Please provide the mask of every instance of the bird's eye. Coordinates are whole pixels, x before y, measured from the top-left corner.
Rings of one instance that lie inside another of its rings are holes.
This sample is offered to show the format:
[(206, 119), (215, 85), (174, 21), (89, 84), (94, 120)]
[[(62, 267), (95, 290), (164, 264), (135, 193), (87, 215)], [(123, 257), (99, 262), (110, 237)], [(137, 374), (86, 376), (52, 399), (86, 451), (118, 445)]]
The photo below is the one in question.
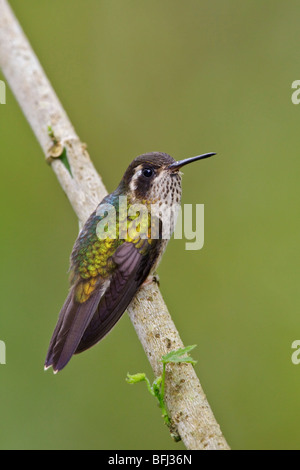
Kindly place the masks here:
[(143, 176), (147, 177), (147, 178), (152, 176), (153, 174), (153, 169), (149, 168), (144, 168), (142, 172), (143, 174)]

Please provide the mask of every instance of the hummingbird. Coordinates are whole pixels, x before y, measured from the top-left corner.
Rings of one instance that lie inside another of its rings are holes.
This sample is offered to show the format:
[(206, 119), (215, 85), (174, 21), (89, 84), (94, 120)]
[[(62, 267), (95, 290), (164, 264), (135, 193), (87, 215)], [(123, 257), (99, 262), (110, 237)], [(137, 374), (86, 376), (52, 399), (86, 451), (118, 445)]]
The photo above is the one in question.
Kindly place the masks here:
[[(166, 209), (179, 204), (181, 199), (182, 167), (193, 162), (213, 156), (214, 152), (176, 161), (167, 153), (151, 152), (137, 157), (130, 163), (117, 189), (102, 200), (95, 211), (89, 217), (75, 242), (70, 259), (70, 291), (61, 310), (50, 342), (45, 363), (45, 369), (52, 367), (55, 374), (63, 369), (74, 355), (89, 349), (107, 335), (120, 318), (141, 286), (152, 278), (175, 226), (176, 213), (171, 222), (166, 216)], [(146, 216), (142, 220), (140, 206), (147, 209)], [(115, 215), (115, 224), (107, 223), (114, 218), (108, 217), (108, 213)], [(168, 237), (164, 237), (164, 227), (169, 225)], [(130, 207), (139, 207), (135, 215), (130, 211)], [(158, 227), (153, 236), (152, 227)]]

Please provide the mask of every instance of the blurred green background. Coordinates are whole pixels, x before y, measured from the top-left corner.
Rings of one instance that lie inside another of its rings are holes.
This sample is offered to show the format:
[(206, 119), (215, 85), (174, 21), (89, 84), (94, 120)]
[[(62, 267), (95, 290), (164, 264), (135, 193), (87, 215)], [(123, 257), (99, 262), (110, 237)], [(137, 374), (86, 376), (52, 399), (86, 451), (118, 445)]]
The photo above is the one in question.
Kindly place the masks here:
[[(185, 344), (198, 344), (193, 356), (198, 360), (196, 369), (215, 415), (232, 449), (299, 449), (300, 367), (291, 363), (291, 343), (300, 337), (299, 294), (299, 173), (300, 169), (299, 146), (300, 106), (292, 105), (292, 81), (300, 79), (299, 30), (300, 5), (298, 1), (178, 0), (84, 0), (62, 1), (12, 0), (11, 4), (82, 140), (87, 143), (90, 154), (109, 191), (114, 190), (129, 162), (138, 154), (154, 150), (166, 152), (178, 159), (214, 150), (219, 156), (185, 169), (183, 203), (205, 203), (205, 245), (201, 251), (185, 251), (185, 240), (171, 240), (159, 270), (162, 292)], [(183, 445), (172, 442), (162, 422), (159, 410), (143, 384), (130, 387), (125, 381), (126, 373), (144, 371), (153, 379), (152, 372), (127, 314), (105, 340), (84, 354), (75, 357), (64, 371), (56, 376), (42, 369), (49, 341), (68, 288), (68, 260), (78, 229), (76, 218), (13, 96), (7, 86), (7, 105), (0, 105), (1, 159), (1, 193), (0, 339), (6, 342), (8, 364), (0, 366), (0, 448), (8, 449), (184, 449)]]

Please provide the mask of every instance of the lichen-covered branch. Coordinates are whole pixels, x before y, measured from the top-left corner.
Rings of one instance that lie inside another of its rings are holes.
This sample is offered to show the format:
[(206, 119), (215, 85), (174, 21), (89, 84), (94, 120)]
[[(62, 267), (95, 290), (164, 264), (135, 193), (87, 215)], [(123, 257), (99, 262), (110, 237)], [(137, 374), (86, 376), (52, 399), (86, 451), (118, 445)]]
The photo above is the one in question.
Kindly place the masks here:
[[(81, 224), (85, 221), (105, 195), (106, 191), (101, 179), (94, 167), (84, 145), (78, 137), (20, 26), (6, 0), (0, 0), (0, 66), (16, 98), (35, 134), (48, 161), (51, 165)], [(166, 381), (166, 402), (170, 416), (185, 445), (189, 449), (229, 449), (211, 410), (199, 381), (191, 364), (169, 364), (167, 368)], [(141, 288), (129, 307), (128, 312), (156, 376), (162, 374), (160, 358), (170, 351), (184, 347), (162, 297), (157, 284), (154, 282)], [(71, 172), (61, 157), (65, 148), (66, 154)]]

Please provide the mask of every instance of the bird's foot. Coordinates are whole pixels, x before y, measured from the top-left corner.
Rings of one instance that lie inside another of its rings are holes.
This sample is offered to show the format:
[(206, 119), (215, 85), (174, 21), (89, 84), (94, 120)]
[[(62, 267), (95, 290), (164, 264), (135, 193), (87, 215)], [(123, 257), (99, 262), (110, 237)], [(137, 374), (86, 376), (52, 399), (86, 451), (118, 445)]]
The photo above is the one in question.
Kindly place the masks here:
[(159, 277), (157, 273), (154, 273), (147, 277), (147, 278), (142, 285), (145, 286), (147, 286), (151, 284), (151, 283), (155, 283), (159, 285), (158, 286), (160, 285), (160, 281)]

